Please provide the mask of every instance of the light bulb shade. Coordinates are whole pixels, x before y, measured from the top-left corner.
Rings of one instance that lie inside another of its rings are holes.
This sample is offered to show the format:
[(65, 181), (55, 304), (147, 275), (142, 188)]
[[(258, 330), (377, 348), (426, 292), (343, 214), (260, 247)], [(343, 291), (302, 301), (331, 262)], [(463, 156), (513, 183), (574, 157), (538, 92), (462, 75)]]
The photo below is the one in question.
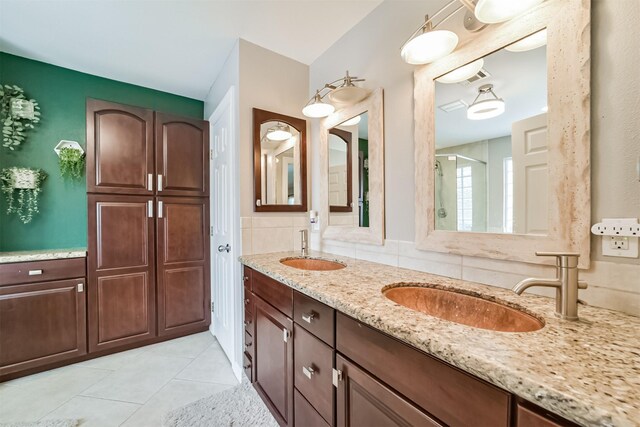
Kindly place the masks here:
[(467, 118), (471, 120), (483, 120), (488, 119), (499, 116), (505, 112), (505, 102), (501, 99), (488, 99), (476, 102), (467, 108)]
[(350, 126), (354, 125), (359, 124), (361, 120), (361, 116), (356, 116), (342, 123), (340, 126)]
[(321, 118), (326, 117), (333, 113), (335, 110), (334, 106), (320, 101), (310, 104), (303, 108), (302, 112), (306, 117), (315, 118)]
[(538, 48), (547, 44), (547, 30), (545, 29), (528, 36), (521, 40), (510, 45), (505, 47), (505, 50), (512, 52), (522, 52), (532, 50)]
[(339, 87), (331, 91), (328, 95), (329, 99), (334, 103), (347, 104), (353, 104), (358, 102), (365, 98), (368, 94), (368, 90), (353, 85), (347, 86)]
[(540, 4), (544, 0), (479, 0), (475, 7), (475, 15), (478, 20), (487, 24), (492, 24), (506, 21)]
[(481, 70), (484, 65), (484, 61), (482, 58), (473, 62), (458, 68), (436, 79), (437, 82), (449, 84), (461, 82), (466, 80), (477, 74)]
[(274, 141), (282, 141), (290, 139), (292, 136), (289, 126), (279, 124), (274, 127), (267, 130), (267, 134), (266, 135), (267, 139)]
[(404, 61), (410, 64), (425, 64), (433, 62), (451, 53), (456, 47), (458, 43), (458, 37), (454, 32), (446, 30), (433, 30), (422, 33), (409, 41), (402, 47), (401, 54)]

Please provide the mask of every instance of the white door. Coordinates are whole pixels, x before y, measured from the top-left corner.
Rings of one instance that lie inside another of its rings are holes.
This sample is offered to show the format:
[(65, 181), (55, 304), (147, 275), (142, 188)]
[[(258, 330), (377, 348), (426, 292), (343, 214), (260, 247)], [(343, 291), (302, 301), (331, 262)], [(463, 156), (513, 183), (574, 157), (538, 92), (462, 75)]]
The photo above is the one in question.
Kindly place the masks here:
[(546, 235), (548, 231), (548, 154), (547, 131), (547, 114), (545, 113), (512, 123), (513, 195), (513, 232), (519, 234), (533, 234)]
[(237, 251), (236, 244), (237, 215), (235, 215), (234, 152), (234, 130), (233, 87), (218, 106), (210, 119), (211, 150), (210, 173), (211, 202), (210, 213), (211, 235), (211, 288), (213, 307), (211, 330), (233, 365), (236, 360), (236, 349), (235, 340), (236, 320), (239, 303), (234, 288)]

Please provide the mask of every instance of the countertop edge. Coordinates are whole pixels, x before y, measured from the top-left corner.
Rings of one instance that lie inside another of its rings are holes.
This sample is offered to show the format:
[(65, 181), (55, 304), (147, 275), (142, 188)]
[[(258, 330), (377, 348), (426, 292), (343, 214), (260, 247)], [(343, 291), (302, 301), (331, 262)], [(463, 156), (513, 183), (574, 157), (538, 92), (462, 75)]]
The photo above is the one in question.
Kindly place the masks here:
[(54, 260), (58, 259), (87, 258), (87, 248), (70, 248), (68, 249), (38, 250), (32, 251), (0, 252), (0, 264), (5, 264), (38, 261)]

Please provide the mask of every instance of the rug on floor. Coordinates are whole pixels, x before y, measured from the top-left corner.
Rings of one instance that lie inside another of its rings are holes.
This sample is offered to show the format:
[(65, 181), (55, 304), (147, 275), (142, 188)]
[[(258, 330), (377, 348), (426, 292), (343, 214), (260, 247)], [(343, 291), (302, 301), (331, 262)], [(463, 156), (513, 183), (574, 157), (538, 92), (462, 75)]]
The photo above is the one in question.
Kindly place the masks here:
[(245, 379), (241, 384), (235, 387), (202, 399), (170, 412), (164, 418), (163, 427), (208, 427), (212, 426), (227, 427), (247, 427), (251, 426), (270, 427), (278, 427), (277, 423), (249, 381)]
[(79, 420), (65, 419), (53, 419), (51, 420), (46, 420), (31, 422), (0, 423), (0, 427), (76, 427), (80, 425)]

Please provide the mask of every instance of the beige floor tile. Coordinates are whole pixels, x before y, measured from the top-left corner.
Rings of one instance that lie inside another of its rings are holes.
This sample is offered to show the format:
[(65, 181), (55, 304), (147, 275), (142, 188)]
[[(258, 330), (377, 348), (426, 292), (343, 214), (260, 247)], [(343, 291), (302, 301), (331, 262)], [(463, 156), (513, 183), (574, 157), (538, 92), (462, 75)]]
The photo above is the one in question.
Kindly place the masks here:
[(170, 380), (193, 360), (188, 358), (170, 357), (157, 355), (144, 352), (132, 359), (127, 365), (111, 374), (82, 393), (85, 396), (142, 404), (146, 402)]
[(216, 383), (234, 385), (239, 384), (232, 370), (231, 365), (225, 354), (217, 342), (216, 342), (181, 371), (175, 378), (177, 379)]
[(67, 402), (43, 418), (43, 420), (48, 419), (80, 419), (82, 427), (118, 427), (137, 410), (141, 406), (136, 404), (94, 398), (81, 396), (77, 396)]
[(81, 362), (75, 365), (76, 366), (90, 367), (93, 368), (111, 370), (117, 370), (124, 367), (134, 359), (137, 356), (146, 351), (146, 347), (141, 347), (143, 348), (134, 349), (105, 356)]
[(232, 387), (231, 385), (178, 380), (173, 380), (168, 383), (145, 404), (132, 415), (123, 425), (126, 427), (155, 427), (160, 426), (165, 413), (200, 399)]
[(209, 331), (204, 332), (184, 337), (147, 346), (143, 348), (150, 353), (165, 356), (177, 357), (196, 358), (217, 341)]

